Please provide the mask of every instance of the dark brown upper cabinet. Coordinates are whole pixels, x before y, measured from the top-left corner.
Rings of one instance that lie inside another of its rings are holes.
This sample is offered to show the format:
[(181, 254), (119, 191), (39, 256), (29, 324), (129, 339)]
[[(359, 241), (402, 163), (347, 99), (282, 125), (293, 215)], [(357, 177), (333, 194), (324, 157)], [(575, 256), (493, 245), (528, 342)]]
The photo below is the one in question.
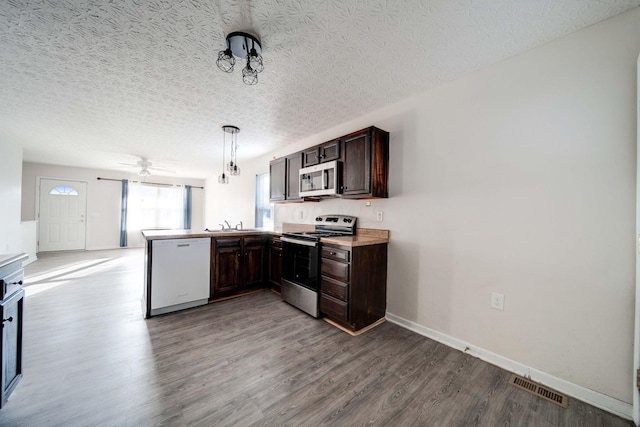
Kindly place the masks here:
[(370, 127), (343, 137), (343, 151), (342, 155), (343, 165), (343, 198), (388, 198), (389, 152), (389, 133), (374, 127)]
[(302, 200), (299, 193), (300, 183), (299, 171), (300, 171), (302, 163), (302, 152), (296, 153), (286, 157), (286, 200), (289, 201)]
[(303, 151), (302, 167), (312, 166), (317, 164), (341, 159), (341, 150), (340, 139), (336, 139), (310, 148)]
[(270, 162), (270, 201), (275, 202), (284, 201), (286, 198), (287, 174), (286, 157), (281, 157), (283, 158), (276, 159)]
[(370, 127), (310, 148), (270, 162), (270, 201), (275, 202), (304, 200), (299, 196), (299, 172), (301, 168), (335, 160), (342, 160), (342, 185), (340, 197), (347, 198), (389, 198), (388, 186), (389, 170), (389, 133), (375, 127)]

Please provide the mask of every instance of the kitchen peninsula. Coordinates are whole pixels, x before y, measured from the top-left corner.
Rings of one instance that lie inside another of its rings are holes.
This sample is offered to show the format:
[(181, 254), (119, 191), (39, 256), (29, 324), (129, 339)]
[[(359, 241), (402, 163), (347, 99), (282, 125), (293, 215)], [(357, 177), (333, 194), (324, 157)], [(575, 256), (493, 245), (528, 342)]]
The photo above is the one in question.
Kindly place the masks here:
[[(270, 287), (279, 292), (280, 274), (282, 270), (281, 244), (280, 239), (282, 232), (261, 229), (214, 231), (172, 230), (149, 230), (142, 232), (145, 239), (145, 279), (142, 305), (145, 318), (209, 303)], [(356, 332), (383, 318), (386, 307), (386, 258), (389, 230), (357, 229), (356, 235), (322, 238), (321, 281), (320, 312), (338, 326), (350, 332)], [(313, 231), (313, 225), (283, 224), (283, 231)], [(169, 306), (158, 305), (153, 294), (169, 297)], [(173, 248), (173, 255), (158, 257), (168, 247)], [(194, 255), (181, 256), (188, 251)], [(194, 270), (199, 272), (193, 280)], [(162, 283), (162, 289), (158, 289), (158, 283)], [(194, 280), (200, 283), (186, 283)]]

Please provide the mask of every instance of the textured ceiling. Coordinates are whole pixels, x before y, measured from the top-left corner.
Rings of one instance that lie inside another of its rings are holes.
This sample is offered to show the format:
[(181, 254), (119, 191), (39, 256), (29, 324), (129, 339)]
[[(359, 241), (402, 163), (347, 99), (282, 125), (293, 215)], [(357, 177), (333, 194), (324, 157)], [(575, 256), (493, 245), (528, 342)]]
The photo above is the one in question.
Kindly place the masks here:
[[(220, 171), (223, 124), (240, 126), (238, 162), (299, 140), (383, 106), (457, 78), (551, 40), (640, 5), (640, 0), (289, 0), (1, 0), (0, 9), (0, 141), (20, 141), (27, 161), (127, 171), (119, 162), (135, 163), (137, 155), (151, 159), (155, 165), (177, 170), (179, 176), (202, 178)], [(240, 67), (228, 75), (218, 70), (214, 62), (228, 32), (246, 30), (262, 40), (265, 69), (257, 86), (243, 85)]]

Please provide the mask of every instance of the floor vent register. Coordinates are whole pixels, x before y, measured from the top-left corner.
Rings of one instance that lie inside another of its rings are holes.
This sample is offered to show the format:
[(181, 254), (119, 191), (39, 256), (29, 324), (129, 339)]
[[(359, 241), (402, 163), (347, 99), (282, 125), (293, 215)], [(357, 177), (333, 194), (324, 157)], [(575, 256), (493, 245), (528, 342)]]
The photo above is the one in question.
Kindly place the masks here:
[(509, 383), (519, 388), (534, 394), (546, 400), (566, 408), (568, 407), (568, 397), (554, 390), (532, 381), (526, 378), (513, 374), (510, 377)]

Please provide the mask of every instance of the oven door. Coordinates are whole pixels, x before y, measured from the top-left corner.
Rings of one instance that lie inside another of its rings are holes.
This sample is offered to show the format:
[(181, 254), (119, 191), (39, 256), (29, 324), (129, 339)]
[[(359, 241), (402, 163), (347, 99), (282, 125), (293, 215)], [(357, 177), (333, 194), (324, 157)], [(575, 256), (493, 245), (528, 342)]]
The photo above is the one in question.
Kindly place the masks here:
[(283, 257), (282, 266), (282, 279), (309, 289), (315, 292), (319, 292), (319, 244), (316, 242), (307, 242), (293, 243), (291, 239), (282, 237), (282, 253)]

